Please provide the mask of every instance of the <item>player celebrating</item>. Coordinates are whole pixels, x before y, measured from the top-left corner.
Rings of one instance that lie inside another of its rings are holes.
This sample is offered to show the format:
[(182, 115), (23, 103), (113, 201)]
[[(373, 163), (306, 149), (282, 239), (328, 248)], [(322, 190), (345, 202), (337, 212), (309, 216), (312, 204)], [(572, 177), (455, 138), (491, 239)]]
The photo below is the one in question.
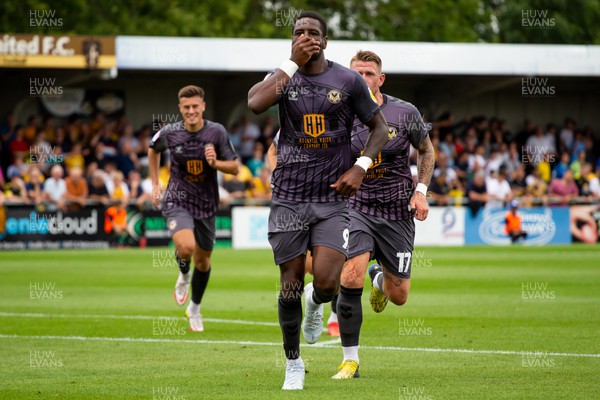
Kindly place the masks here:
[[(419, 220), (426, 220), (429, 208), (426, 199), (426, 192), (434, 167), (434, 150), (425, 125), (418, 110), (411, 104), (379, 92), (386, 76), (381, 71), (382, 61), (374, 52), (360, 51), (351, 59), (351, 68), (361, 74), (375, 97), (388, 123), (389, 129), (387, 142), (367, 172), (362, 185), (354, 197), (350, 199), (350, 218), (351, 222), (349, 260), (345, 263), (341, 277), (341, 285), (337, 307), (343, 354), (343, 361), (333, 379), (348, 379), (359, 376), (358, 344), (362, 320), (361, 298), (365, 273), (370, 259), (375, 257), (383, 268), (376, 264), (371, 267), (369, 273), (373, 284), (370, 301), (375, 312), (382, 312), (389, 299), (398, 306), (406, 302), (410, 286), (411, 258), (414, 244), (415, 226), (412, 214)], [(359, 120), (355, 120), (352, 136), (352, 151), (355, 158), (361, 155), (368, 137), (368, 130)], [(418, 149), (418, 184), (415, 190), (409, 164), (410, 144)]]
[[(211, 268), (210, 258), (215, 238), (215, 217), (219, 202), (217, 175), (217, 170), (230, 174), (238, 174), (238, 158), (229, 140), (227, 132), (222, 125), (202, 118), (205, 109), (204, 92), (202, 88), (189, 85), (179, 91), (179, 108), (184, 121), (166, 125), (152, 137), (148, 154), (150, 175), (153, 187), (153, 204), (157, 208), (161, 193), (158, 177), (161, 152), (168, 149), (170, 153), (170, 179), (162, 200), (163, 206), (162, 212), (165, 218), (176, 249), (176, 257), (180, 270), (174, 293), (175, 300), (178, 305), (184, 305), (187, 299), (190, 282), (192, 287), (192, 296), (186, 311), (190, 326), (190, 330), (200, 332), (204, 329), (199, 307), (209, 279)], [(190, 273), (190, 264), (192, 257), (194, 262), (194, 273)]]
[[(356, 73), (338, 64), (326, 60), (323, 51), (327, 45), (327, 29), (325, 20), (315, 12), (301, 12), (292, 27), (292, 47), (290, 59), (284, 61), (280, 68), (250, 89), (248, 96), (248, 106), (255, 113), (263, 112), (278, 102), (281, 131), (277, 151), (277, 165), (272, 177), (273, 195), (269, 220), (269, 240), (273, 248), (275, 261), (280, 267), (281, 290), (278, 305), (279, 322), (282, 330), (284, 351), (287, 359), (286, 374), (282, 390), (303, 390), (305, 373), (299, 350), (299, 335), (302, 317), (301, 300), (305, 266), (305, 252), (310, 247), (313, 257), (314, 283), (306, 286), (306, 313), (303, 325), (303, 336), (308, 343), (315, 343), (322, 333), (323, 303), (329, 302), (338, 290), (340, 273), (347, 256), (349, 234), (348, 197), (354, 194), (360, 185), (367, 169), (387, 140), (387, 124), (377, 105), (372, 100), (364, 80)], [(370, 133), (363, 154), (355, 165), (351, 166), (350, 134), (355, 115), (368, 126)]]

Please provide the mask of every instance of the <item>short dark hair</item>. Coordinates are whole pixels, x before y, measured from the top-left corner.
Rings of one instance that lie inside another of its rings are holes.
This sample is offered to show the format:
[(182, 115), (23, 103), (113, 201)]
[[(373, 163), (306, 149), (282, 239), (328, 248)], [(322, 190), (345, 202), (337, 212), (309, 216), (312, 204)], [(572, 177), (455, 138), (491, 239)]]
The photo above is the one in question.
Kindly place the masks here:
[(382, 62), (380, 57), (375, 53), (371, 51), (369, 51), (359, 50), (352, 58), (350, 64), (351, 64), (356, 61), (370, 62), (374, 62), (378, 67), (378, 68), (381, 72), (382, 65)]
[(295, 26), (297, 21), (303, 18), (310, 18), (318, 20), (320, 23), (323, 36), (323, 37), (327, 36), (327, 24), (324, 18), (319, 14), (313, 11), (302, 11), (296, 18), (292, 27), (292, 34), (293, 36)]
[(204, 99), (204, 91), (201, 87), (193, 85), (189, 85), (184, 87), (179, 90), (178, 97), (179, 99), (184, 98), (189, 98), (198, 96), (199, 97), (203, 99)]

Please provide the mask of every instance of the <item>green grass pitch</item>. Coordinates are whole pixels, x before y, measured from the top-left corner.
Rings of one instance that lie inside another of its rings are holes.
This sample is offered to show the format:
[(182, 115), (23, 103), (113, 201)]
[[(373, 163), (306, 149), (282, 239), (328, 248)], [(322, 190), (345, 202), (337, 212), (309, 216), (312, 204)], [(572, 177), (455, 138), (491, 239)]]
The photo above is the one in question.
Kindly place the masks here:
[(398, 308), (390, 304), (382, 314), (373, 314), (368, 303), (368, 282), (363, 297), (364, 322), (361, 337), (361, 378), (350, 381), (330, 380), (342, 358), (340, 345), (324, 334), (317, 345), (300, 347), (308, 370), (304, 392), (281, 392), (285, 366), (277, 317), (278, 270), (268, 250), (254, 251), (214, 250), (211, 280), (202, 305), (206, 332), (189, 333), (183, 307), (176, 306), (171, 293), (178, 272), (167, 249), (0, 252), (0, 399), (316, 399), (591, 399), (600, 397), (600, 248), (579, 246), (549, 247), (504, 247), (418, 248), (413, 255), (412, 289), (407, 305)]

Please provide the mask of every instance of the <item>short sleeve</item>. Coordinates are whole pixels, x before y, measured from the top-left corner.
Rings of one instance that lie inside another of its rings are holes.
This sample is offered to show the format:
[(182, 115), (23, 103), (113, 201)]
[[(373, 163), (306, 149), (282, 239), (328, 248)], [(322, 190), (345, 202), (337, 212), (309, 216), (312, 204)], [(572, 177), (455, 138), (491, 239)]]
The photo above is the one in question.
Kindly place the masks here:
[(412, 146), (416, 148), (420, 147), (429, 132), (429, 125), (424, 122), (422, 117), (419, 111), (411, 103), (409, 110), (408, 109), (409, 116), (407, 120), (412, 122), (405, 125), (407, 135)]
[(166, 134), (166, 130), (164, 127), (158, 131), (151, 139), (149, 146), (151, 148), (155, 151), (160, 153), (166, 150), (168, 146), (167, 145)]
[(362, 123), (366, 123), (371, 120), (380, 109), (363, 78), (356, 72), (352, 71), (354, 75), (354, 82), (350, 96), (352, 110)]

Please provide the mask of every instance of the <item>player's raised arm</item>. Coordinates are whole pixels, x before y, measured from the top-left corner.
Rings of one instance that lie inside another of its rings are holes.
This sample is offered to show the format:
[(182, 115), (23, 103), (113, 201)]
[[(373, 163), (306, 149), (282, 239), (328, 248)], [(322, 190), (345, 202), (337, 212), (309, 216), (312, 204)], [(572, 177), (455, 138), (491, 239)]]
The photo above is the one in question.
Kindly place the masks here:
[(293, 41), (291, 54), (290, 58), (285, 60), (278, 69), (262, 81), (254, 85), (248, 92), (248, 107), (254, 114), (260, 114), (277, 102), (282, 92), (282, 88), (286, 86), (291, 78), (299, 68), (303, 66), (308, 62), (312, 55), (320, 52), (320, 42), (313, 38), (306, 36), (302, 33)]

